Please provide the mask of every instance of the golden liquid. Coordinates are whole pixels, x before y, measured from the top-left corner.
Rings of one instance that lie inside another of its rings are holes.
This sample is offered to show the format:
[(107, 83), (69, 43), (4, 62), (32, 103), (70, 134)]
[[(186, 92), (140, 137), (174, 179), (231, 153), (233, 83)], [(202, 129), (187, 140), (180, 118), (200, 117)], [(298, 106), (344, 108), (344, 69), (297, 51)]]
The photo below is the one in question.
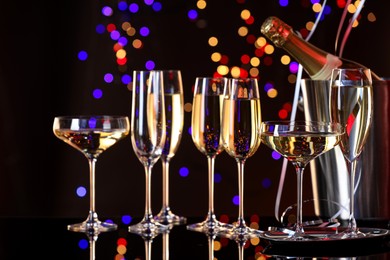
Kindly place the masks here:
[(253, 155), (257, 150), (261, 142), (260, 137), (261, 112), (260, 101), (259, 99), (240, 99), (236, 100), (224, 99), (223, 122), (223, 142), (225, 149), (230, 156), (239, 159), (245, 159)]
[(182, 131), (184, 122), (184, 118), (183, 101), (180, 94), (174, 94), (170, 95), (165, 95), (166, 127), (166, 139), (164, 148), (162, 156), (165, 156), (169, 158), (174, 156), (179, 146), (182, 134)]
[(65, 130), (61, 130), (55, 129), (54, 133), (57, 137), (78, 150), (84, 153), (85, 155), (95, 157), (95, 158), (107, 149), (112, 146), (127, 135), (129, 132), (125, 130), (117, 129), (119, 130), (105, 131), (90, 130), (88, 131), (83, 130), (81, 131), (76, 131), (67, 129)]
[(223, 95), (206, 96), (206, 98), (200, 94), (196, 94), (193, 99), (192, 118), (192, 138), (195, 145), (200, 152), (208, 156), (217, 155), (224, 150), (223, 149), (221, 134), (222, 112), (223, 99)]
[(330, 133), (318, 133), (296, 132), (292, 132), (285, 133), (279, 133), (279, 135), (275, 135), (271, 133), (262, 133), (261, 138), (262, 142), (285, 157), (290, 161), (296, 162), (302, 166), (304, 166), (311, 160), (319, 155), (328, 151), (336, 146), (340, 141), (342, 135)]

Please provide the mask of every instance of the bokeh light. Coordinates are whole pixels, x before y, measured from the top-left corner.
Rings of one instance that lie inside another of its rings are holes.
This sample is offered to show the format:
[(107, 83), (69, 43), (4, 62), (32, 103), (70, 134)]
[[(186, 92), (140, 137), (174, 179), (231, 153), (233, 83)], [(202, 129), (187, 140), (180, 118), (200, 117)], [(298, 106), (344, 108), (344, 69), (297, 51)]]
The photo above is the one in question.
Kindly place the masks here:
[(282, 157), (281, 154), (277, 153), (279, 152), (274, 151), (273, 150), (271, 154), (273, 159), (278, 160)]
[(235, 195), (232, 200), (233, 204), (238, 206), (239, 204), (239, 195)]
[(76, 193), (78, 197), (85, 197), (85, 196), (87, 193), (87, 191), (85, 187), (81, 186), (80, 186), (76, 189)]
[(186, 167), (181, 167), (179, 171), (179, 175), (182, 177), (187, 177), (189, 174), (189, 169)]
[(87, 52), (83, 50), (84, 51), (79, 51), (78, 55), (78, 59), (82, 61), (83, 61), (87, 60), (88, 56), (88, 53)]
[(113, 10), (112, 8), (108, 6), (104, 6), (102, 9), (102, 14), (105, 16), (112, 16), (113, 14)]
[(220, 183), (222, 180), (222, 175), (219, 173), (215, 173), (214, 176), (214, 182), (216, 183)]
[(132, 221), (132, 217), (129, 215), (123, 215), (121, 219), (122, 223), (126, 225), (130, 224)]
[[(284, 90), (291, 86), (295, 85), (299, 64), (285, 53), (281, 55), (275, 51), (275, 47), (258, 30), (259, 21), (255, 11), (248, 8), (245, 0), (236, 0), (235, 3), (239, 8), (235, 18), (238, 22), (231, 30), (233, 39), (242, 43), (242, 48), (231, 50), (227, 48), (228, 44), (221, 35), (219, 29), (225, 28), (215, 28), (207, 18), (205, 14), (212, 1), (198, 0), (181, 11), (185, 21), (188, 25), (200, 30), (208, 28), (213, 34), (203, 32), (203, 38), (197, 38), (198, 43), (208, 47), (210, 51), (207, 56), (214, 67), (213, 75), (231, 77), (252, 77), (265, 80), (259, 84), (266, 102), (278, 102), (285, 97)], [(105, 22), (96, 25), (95, 29), (97, 34), (102, 34), (112, 41), (113, 59), (118, 72), (109, 67), (103, 73), (97, 76), (103, 83), (110, 84), (115, 83), (127, 88), (131, 85), (132, 79), (129, 73), (133, 61), (138, 53), (144, 52), (141, 62), (146, 70), (152, 70), (161, 65), (157, 57), (153, 56), (153, 50), (150, 43), (158, 32), (153, 25), (147, 22), (139, 23), (135, 22), (136, 15), (140, 16), (149, 11), (159, 12), (168, 8), (159, 1), (149, 0), (130, 2), (123, 0), (118, 0), (116, 5), (102, 7), (101, 12)], [(313, 28), (314, 24), (313, 19), (320, 12), (323, 5), (321, 0), (303, 0), (298, 3), (309, 12), (313, 12), (312, 16), (302, 23), (303, 28), (294, 28), (301, 33), (302, 37), (306, 37)], [(292, 108), (291, 102), (286, 102), (280, 107), (275, 107), (273, 112), (281, 119), (289, 119)], [(272, 65), (284, 65), (283, 78), (270, 80), (267, 74)], [(115, 89), (94, 84), (92, 92), (93, 99), (99, 100), (103, 98), (103, 89), (106, 91)], [(182, 165), (177, 173), (184, 178), (190, 175), (189, 165)], [(266, 189), (272, 187), (272, 181), (268, 177), (261, 180), (261, 188)], [(292, 1), (284, 0), (276, 1), (283, 10), (288, 10)], [(89, 60), (87, 51), (83, 50), (77, 53), (77, 57), (81, 61)], [(348, 6), (348, 11), (351, 15), (357, 11), (358, 0)], [(80, 186), (76, 192), (78, 197), (83, 197), (88, 193), (84, 187)], [(223, 175), (217, 171), (214, 175), (214, 183), (222, 183)], [(375, 22), (377, 18), (374, 13), (368, 11), (366, 21)], [(325, 5), (322, 19), (332, 13), (331, 6)], [(192, 112), (192, 104), (189, 100), (184, 106), (184, 110), (187, 114)], [(275, 151), (270, 151), (271, 157), (275, 160), (279, 160), (283, 157)], [(337, 8), (344, 8), (347, 0), (336, 0)], [(123, 224), (129, 224), (132, 220), (129, 214), (122, 217)], [(126, 245), (121, 244), (124, 248), (117, 248), (118, 255), (123, 255), (126, 251)], [(238, 205), (239, 197), (235, 195), (232, 200), (233, 204)], [(354, 27), (361, 23), (363, 19), (355, 22)], [(191, 129), (189, 125), (187, 134), (191, 135)], [(183, 41), (179, 37), (175, 41)], [(223, 239), (221, 244), (215, 246), (223, 246)], [(183, 56), (183, 63), (187, 58)], [(250, 241), (256, 244), (256, 241)]]
[(94, 89), (93, 92), (93, 97), (96, 99), (101, 99), (103, 95), (103, 91), (102, 90), (97, 88), (98, 89)]
[(89, 247), (89, 243), (87, 239), (80, 239), (78, 243), (79, 248), (83, 249), (87, 249)]

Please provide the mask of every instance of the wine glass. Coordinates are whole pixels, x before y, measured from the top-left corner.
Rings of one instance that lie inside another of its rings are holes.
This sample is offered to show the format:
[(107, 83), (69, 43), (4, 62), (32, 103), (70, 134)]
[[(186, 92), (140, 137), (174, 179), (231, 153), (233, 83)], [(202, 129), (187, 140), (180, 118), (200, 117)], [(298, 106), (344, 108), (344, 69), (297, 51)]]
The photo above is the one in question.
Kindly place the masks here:
[(179, 146), (181, 140), (184, 121), (183, 92), (182, 79), (180, 70), (161, 70), (164, 85), (165, 99), (166, 129), (166, 138), (165, 145), (162, 152), (161, 159), (163, 171), (162, 176), (163, 192), (162, 207), (159, 213), (154, 218), (161, 223), (166, 224), (183, 224), (186, 222), (186, 218), (182, 216), (179, 216), (173, 213), (169, 205), (169, 164), (176, 152)]
[(289, 240), (307, 240), (311, 238), (305, 234), (302, 219), (302, 193), (303, 173), (306, 165), (313, 159), (335, 147), (340, 141), (344, 132), (343, 128), (340, 124), (327, 122), (303, 121), (266, 121), (261, 124), (261, 141), (269, 147), (288, 159), (295, 168), (297, 176), (297, 209), (296, 222), (293, 231), (287, 233), (288, 237), (282, 239)]
[(145, 211), (143, 219), (139, 223), (129, 226), (129, 232), (138, 234), (144, 237), (153, 237), (165, 231), (168, 227), (154, 220), (151, 208), (151, 175), (153, 166), (159, 159), (162, 153), (165, 142), (166, 128), (164, 101), (164, 89), (163, 85), (162, 72), (154, 71), (133, 71), (133, 83), (131, 117), (131, 139), (133, 149), (137, 157), (144, 167), (145, 173)]
[(359, 157), (368, 136), (373, 114), (373, 94), (371, 74), (369, 69), (359, 69), (335, 69), (332, 71), (331, 82), (330, 107), (331, 111), (331, 120), (339, 123), (345, 127), (345, 134), (341, 140), (340, 146), (347, 163), (350, 176), (349, 183), (350, 201), (348, 225), (346, 229), (337, 236), (343, 238), (361, 237), (365, 234), (358, 231), (357, 225), (354, 215), (354, 185)]
[(207, 157), (208, 167), (208, 212), (205, 220), (199, 223), (192, 224), (187, 226), (189, 230), (208, 233), (212, 234), (220, 232), (227, 225), (217, 220), (214, 210), (214, 165), (216, 156), (223, 151), (221, 127), (222, 117), (223, 92), (227, 82), (227, 78), (197, 77), (195, 82), (194, 91), (192, 111), (192, 140), (199, 151)]
[(247, 226), (244, 219), (244, 167), (246, 160), (256, 152), (261, 143), (260, 138), (261, 110), (257, 78), (252, 78), (229, 79), (229, 83), (224, 92), (222, 130), (222, 138), (225, 151), (236, 160), (238, 168), (239, 209), (237, 222), (227, 232), (232, 239), (237, 240), (244, 240), (253, 237), (258, 236), (260, 232)]
[(55, 136), (64, 141), (71, 146), (83, 153), (88, 160), (89, 164), (90, 172), (89, 176), (90, 180), (90, 207), (88, 217), (84, 222), (76, 224), (68, 225), (68, 230), (78, 232), (102, 232), (115, 230), (118, 226), (113, 223), (102, 222), (98, 218), (95, 207), (95, 165), (100, 154), (128, 135), (130, 126), (128, 117), (124, 116), (94, 115), (88, 116), (82, 115), (80, 116), (60, 116), (54, 118), (53, 129)]

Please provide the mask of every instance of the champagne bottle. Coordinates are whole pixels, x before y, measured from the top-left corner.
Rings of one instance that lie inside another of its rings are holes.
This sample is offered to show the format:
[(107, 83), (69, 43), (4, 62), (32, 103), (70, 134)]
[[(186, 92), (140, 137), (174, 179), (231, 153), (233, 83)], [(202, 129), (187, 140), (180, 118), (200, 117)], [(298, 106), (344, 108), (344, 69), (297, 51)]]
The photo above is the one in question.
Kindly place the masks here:
[[(317, 80), (325, 80), (330, 78), (332, 69), (337, 68), (366, 68), (366, 67), (356, 62), (335, 56), (317, 47), (306, 41), (293, 32), (292, 28), (277, 17), (271, 16), (265, 20), (261, 27), (261, 32), (275, 44), (276, 46), (281, 48), (288, 52), (294, 59), (300, 63), (312, 79)], [(381, 79), (374, 73), (372, 72), (372, 78), (376, 80)]]

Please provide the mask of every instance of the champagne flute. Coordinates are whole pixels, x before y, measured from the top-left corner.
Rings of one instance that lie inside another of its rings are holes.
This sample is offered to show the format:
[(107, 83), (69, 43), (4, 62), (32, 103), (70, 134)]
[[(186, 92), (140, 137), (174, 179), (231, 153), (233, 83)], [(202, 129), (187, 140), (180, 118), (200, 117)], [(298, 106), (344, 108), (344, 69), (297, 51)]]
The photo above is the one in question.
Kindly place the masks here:
[(181, 140), (184, 121), (184, 107), (182, 79), (180, 70), (161, 70), (164, 85), (165, 99), (166, 129), (166, 138), (165, 145), (162, 152), (161, 159), (163, 171), (162, 173), (163, 193), (162, 207), (159, 213), (154, 218), (159, 222), (165, 224), (183, 224), (186, 222), (186, 218), (182, 216), (179, 216), (173, 213), (169, 205), (169, 165), (179, 146)]
[(186, 226), (189, 230), (213, 234), (222, 231), (226, 225), (217, 220), (214, 210), (214, 165), (216, 156), (223, 151), (221, 127), (222, 117), (223, 92), (227, 82), (227, 78), (197, 77), (195, 82), (192, 111), (192, 140), (199, 151), (207, 157), (208, 167), (208, 212), (206, 218), (203, 222), (193, 224)]
[(305, 234), (302, 219), (302, 193), (303, 173), (306, 165), (313, 159), (335, 147), (340, 141), (344, 132), (343, 128), (340, 124), (327, 122), (303, 121), (266, 121), (261, 124), (261, 141), (269, 147), (279, 153), (290, 161), (296, 170), (297, 178), (297, 209), (296, 222), (293, 231), (287, 233), (288, 237), (282, 239), (291, 241), (302, 240), (308, 240), (311, 238)]
[(349, 172), (350, 176), (349, 183), (350, 201), (348, 225), (346, 229), (342, 233), (338, 234), (338, 238), (346, 238), (361, 237), (365, 234), (358, 231), (357, 225), (354, 215), (354, 185), (356, 172), (360, 154), (367, 139), (373, 115), (373, 94), (371, 74), (369, 69), (333, 69), (331, 79), (331, 91), (330, 98), (331, 120), (345, 126), (346, 131), (340, 143), (340, 146), (349, 167)]
[(244, 167), (246, 160), (256, 152), (261, 143), (260, 138), (261, 111), (259, 90), (257, 80), (253, 78), (247, 78), (237, 79), (229, 79), (228, 87), (225, 88), (223, 105), (222, 136), (224, 148), (228, 154), (236, 160), (238, 168), (239, 211), (237, 221), (232, 228), (228, 230), (229, 237), (235, 240), (243, 240), (260, 235), (260, 231), (251, 228), (246, 225), (244, 218)]
[(151, 208), (151, 175), (153, 166), (159, 159), (162, 153), (165, 142), (166, 127), (164, 101), (164, 91), (162, 73), (155, 71), (134, 71), (133, 76), (133, 89), (132, 98), (131, 121), (131, 139), (133, 149), (137, 157), (144, 167), (145, 173), (145, 211), (143, 219), (137, 224), (129, 226), (129, 232), (138, 234), (144, 237), (153, 237), (165, 231), (168, 227), (154, 220)]
[(117, 224), (99, 221), (95, 206), (95, 165), (100, 154), (128, 135), (130, 126), (128, 117), (124, 116), (114, 116), (98, 115), (96, 116), (63, 116), (55, 117), (53, 125), (53, 131), (56, 137), (64, 141), (71, 146), (84, 154), (88, 160), (89, 164), (90, 172), (89, 176), (90, 180), (90, 207), (88, 217), (84, 222), (76, 224), (68, 225), (68, 230), (78, 232), (102, 232), (116, 230)]

